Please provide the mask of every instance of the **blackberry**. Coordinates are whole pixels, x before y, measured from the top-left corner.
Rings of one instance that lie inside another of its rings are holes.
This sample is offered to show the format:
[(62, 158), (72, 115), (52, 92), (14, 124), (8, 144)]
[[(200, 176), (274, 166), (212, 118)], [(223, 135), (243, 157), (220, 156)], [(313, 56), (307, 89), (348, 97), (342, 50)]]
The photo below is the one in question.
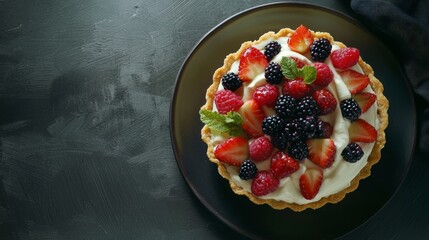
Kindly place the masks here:
[(314, 41), (310, 47), (310, 52), (311, 56), (315, 62), (316, 61), (322, 62), (330, 55), (332, 47), (333, 46), (329, 43), (331, 42), (325, 38), (321, 38), (315, 41)]
[(342, 156), (347, 162), (354, 163), (361, 159), (364, 154), (364, 153), (361, 147), (356, 143), (352, 142), (353, 143), (349, 143), (344, 149), (341, 154)]
[(296, 121), (298, 125), (299, 123), (301, 130), (302, 128), (302, 133), (304, 140), (314, 137), (316, 132), (318, 128), (318, 123), (315, 117), (311, 116), (307, 116), (307, 117), (298, 118), (293, 121)]
[(341, 111), (343, 117), (350, 120), (351, 121), (358, 119), (361, 114), (361, 110), (357, 102), (352, 98), (348, 99), (346, 99), (341, 101), (340, 103), (340, 107)]
[(267, 82), (271, 84), (279, 84), (282, 80), (282, 76), (283, 78), (281, 67), (278, 63), (272, 62), (265, 68), (265, 77)]
[(295, 99), (292, 97), (288, 95), (281, 95), (277, 100), (274, 108), (278, 116), (282, 117), (283, 118), (291, 118), (294, 116), (294, 112), (297, 104)]
[(283, 131), (271, 136), (271, 141), (274, 147), (275, 147), (280, 150), (285, 150), (287, 147), (288, 143), (288, 139), (287, 134)]
[(281, 45), (276, 41), (272, 41), (265, 46), (265, 50), (264, 54), (269, 62), (270, 61), (276, 56), (281, 50)]
[(254, 178), (256, 175), (258, 170), (256, 166), (253, 162), (249, 160), (245, 160), (240, 166), (239, 177), (244, 180), (248, 180)]
[(332, 125), (327, 122), (322, 121), (321, 119), (317, 118), (316, 121), (316, 131), (314, 137), (315, 138), (328, 138), (332, 135), (333, 129)]
[(305, 135), (303, 130), (300, 124), (295, 120), (286, 123), (285, 129), (285, 133), (287, 137), (288, 141), (292, 142), (304, 140), (306, 139), (306, 135)]
[(278, 116), (276, 116), (272, 115), (274, 116), (269, 116), (264, 119), (262, 123), (262, 131), (266, 134), (271, 136), (281, 132), (284, 131), (285, 123), (284, 119)]
[(221, 81), (224, 88), (229, 90), (234, 91), (241, 87), (242, 85), (242, 81), (238, 76), (237, 74), (230, 72), (229, 72), (222, 77)]
[(303, 141), (299, 141), (295, 142), (292, 142), (288, 147), (288, 155), (295, 159), (301, 161), (306, 158), (307, 158), (309, 152), (308, 149), (307, 144)]
[(303, 98), (297, 103), (295, 111), (295, 115), (298, 117), (314, 116), (316, 115), (318, 111), (318, 107), (316, 102), (313, 98), (312, 96), (307, 96)]

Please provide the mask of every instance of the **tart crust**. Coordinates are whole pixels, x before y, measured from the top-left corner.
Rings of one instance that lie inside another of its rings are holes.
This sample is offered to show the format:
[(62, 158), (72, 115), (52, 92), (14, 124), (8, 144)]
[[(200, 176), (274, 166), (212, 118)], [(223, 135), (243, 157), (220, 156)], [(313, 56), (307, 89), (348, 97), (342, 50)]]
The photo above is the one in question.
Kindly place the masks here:
[[(386, 141), (385, 136), (385, 130), (388, 125), (388, 116), (387, 112), (389, 105), (387, 98), (383, 94), (383, 84), (374, 76), (374, 72), (371, 66), (365, 62), (360, 57), (358, 63), (366, 75), (369, 76), (371, 86), (377, 96), (377, 100), (378, 108), (377, 113), (379, 120), (379, 125), (377, 139), (371, 153), (368, 158), (367, 163), (357, 176), (353, 179), (348, 187), (337, 193), (322, 198), (315, 202), (308, 203), (303, 205), (270, 199), (261, 199), (251, 193), (244, 190), (239, 186), (233, 182), (229, 173), (223, 163), (214, 157), (214, 146), (211, 142), (211, 131), (206, 125), (201, 129), (202, 139), (208, 146), (207, 153), (209, 160), (217, 165), (219, 174), (224, 178), (228, 180), (231, 188), (236, 194), (247, 196), (250, 200), (256, 204), (267, 204), (273, 208), (279, 210), (289, 208), (298, 212), (309, 208), (316, 209), (321, 207), (328, 203), (336, 203), (342, 200), (346, 194), (357, 189), (360, 180), (370, 176), (371, 172), (371, 167), (379, 161), (381, 157), (381, 151), (384, 146)], [(270, 31), (264, 34), (257, 40), (252, 42), (248, 41), (243, 43), (238, 51), (227, 55), (224, 61), (224, 65), (216, 70), (213, 76), (213, 84), (207, 89), (206, 96), (206, 103), (200, 109), (212, 110), (214, 97), (220, 83), (222, 76), (227, 73), (233, 63), (240, 59), (242, 52), (251, 46), (266, 40), (289, 36), (295, 31), (289, 28), (284, 28), (276, 33)], [(323, 32), (317, 32), (311, 31), (314, 38), (326, 38), (331, 42), (343, 48), (347, 46), (341, 42), (335, 41), (329, 33)]]

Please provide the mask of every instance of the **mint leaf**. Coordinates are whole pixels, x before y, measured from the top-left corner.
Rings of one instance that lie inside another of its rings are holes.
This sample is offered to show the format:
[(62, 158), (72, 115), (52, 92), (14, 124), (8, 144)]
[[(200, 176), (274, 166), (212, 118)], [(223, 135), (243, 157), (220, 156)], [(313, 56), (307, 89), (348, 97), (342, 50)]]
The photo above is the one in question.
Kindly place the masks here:
[(226, 133), (232, 136), (237, 136), (243, 133), (242, 125), (243, 121), (240, 115), (236, 112), (229, 112), (225, 115), (215, 112), (207, 110), (200, 110), (200, 118), (203, 123), (207, 125), (210, 129)]
[(299, 76), (299, 71), (297, 67), (297, 65), (295, 61), (289, 57), (283, 57), (280, 63), (283, 75), (288, 79), (294, 79)]
[(304, 83), (308, 84), (312, 84), (315, 81), (317, 73), (316, 68), (313, 66), (309, 66), (307, 65), (300, 69), (300, 74), (303, 79)]

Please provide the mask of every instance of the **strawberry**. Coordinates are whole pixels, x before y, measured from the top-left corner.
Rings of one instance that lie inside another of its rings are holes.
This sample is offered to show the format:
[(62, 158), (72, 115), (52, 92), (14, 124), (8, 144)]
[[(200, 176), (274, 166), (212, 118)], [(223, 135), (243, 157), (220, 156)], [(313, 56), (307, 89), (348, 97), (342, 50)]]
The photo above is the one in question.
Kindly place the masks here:
[(262, 161), (269, 158), (273, 152), (274, 148), (269, 138), (263, 136), (258, 138), (251, 142), (249, 146), (249, 150), (250, 158), (256, 162)]
[(347, 87), (351, 93), (351, 94), (355, 94), (360, 92), (366, 88), (366, 87), (369, 83), (369, 78), (368, 76), (355, 71), (350, 69), (339, 73)]
[(259, 171), (253, 180), (251, 186), (251, 190), (253, 194), (257, 196), (261, 196), (266, 195), (274, 191), (278, 188), (280, 181), (275, 177), (273, 175), (270, 171)]
[(263, 73), (264, 73), (265, 69), (268, 65), (268, 61), (266, 59), (265, 55), (259, 50), (253, 47), (250, 47), (247, 49), (242, 53), (239, 65), (238, 75), (240, 79), (244, 82), (248, 82), (254, 79), (258, 74)]
[(336, 151), (336, 147), (334, 141), (330, 138), (323, 138), (321, 139), (311, 139), (307, 140), (308, 149), (309, 149), (308, 159), (309, 159), (314, 163), (322, 168), (326, 168), (330, 167), (333, 163), (335, 158)]
[(318, 107), (318, 111), (319, 115), (324, 115), (332, 112), (336, 110), (337, 102), (335, 98), (331, 92), (326, 89), (319, 89), (321, 90), (316, 90), (312, 95)]
[(264, 135), (262, 131), (262, 122), (265, 117), (264, 113), (259, 104), (254, 100), (252, 99), (245, 102), (238, 111), (241, 116), (242, 116), (243, 120), (243, 124), (242, 126), (243, 128), (251, 138), (255, 138)]
[(341, 48), (336, 50), (331, 53), (330, 58), (332, 63), (335, 68), (342, 69), (346, 69), (351, 67), (355, 65), (358, 61), (359, 60), (360, 54), (359, 50), (355, 48), (348, 47), (346, 48)]
[(296, 52), (301, 53), (305, 53), (309, 51), (310, 47), (314, 40), (312, 35), (309, 29), (303, 25), (300, 25), (292, 34), (288, 40), (288, 45), (290, 49)]
[(364, 142), (368, 143), (376, 141), (377, 137), (377, 130), (370, 124), (364, 120), (362, 119), (358, 119), (354, 121), (350, 124), (349, 130), (349, 134), (350, 142)]
[(333, 73), (329, 67), (325, 64), (320, 62), (317, 62), (313, 64), (316, 69), (316, 78), (314, 82), (312, 83), (322, 88), (328, 86), (331, 81), (332, 81), (334, 77)]
[(296, 62), (297, 65), (297, 69), (298, 67), (299, 69), (307, 65), (308, 65), (306, 61), (305, 63), (305, 61), (300, 59), (296, 57), (289, 57)]
[(237, 111), (243, 104), (243, 102), (240, 96), (229, 90), (221, 90), (215, 93), (215, 99), (214, 99), (217, 109), (219, 113), (224, 114), (228, 113), (230, 111)]
[(311, 200), (312, 199), (316, 196), (319, 191), (323, 181), (323, 173), (320, 169), (314, 168), (308, 168), (301, 176), (299, 180), (299, 184), (301, 192), (301, 193), (305, 199)]
[(248, 144), (248, 140), (243, 137), (234, 137), (226, 140), (217, 145), (214, 151), (215, 157), (220, 161), (230, 165), (236, 166), (240, 166), (241, 163), (247, 159), (249, 155)]
[(302, 79), (303, 78), (296, 78), (296, 79), (288, 81), (285, 82), (283, 86), (282, 91), (284, 95), (288, 95), (294, 98), (295, 99), (300, 99), (306, 96), (310, 95), (313, 90), (310, 85), (306, 84)]
[(267, 84), (256, 88), (253, 94), (253, 99), (259, 103), (261, 105), (267, 105), (265, 106), (273, 107), (279, 95), (279, 91), (277, 87), (271, 84)]
[(356, 101), (361, 109), (362, 113), (366, 112), (369, 108), (373, 105), (377, 98), (375, 94), (367, 92), (362, 92), (352, 96)]
[(271, 163), (270, 167), (271, 171), (275, 177), (280, 179), (281, 178), (285, 177), (298, 170), (300, 166), (299, 162), (289, 156), (285, 153), (281, 151), (277, 151), (273, 156), (271, 159)]

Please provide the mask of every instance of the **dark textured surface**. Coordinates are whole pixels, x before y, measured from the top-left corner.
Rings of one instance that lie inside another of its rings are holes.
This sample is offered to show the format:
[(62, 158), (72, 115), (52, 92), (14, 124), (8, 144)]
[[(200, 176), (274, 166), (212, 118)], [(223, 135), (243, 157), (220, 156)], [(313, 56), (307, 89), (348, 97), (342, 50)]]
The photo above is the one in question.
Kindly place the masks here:
[[(177, 72), (191, 49), (208, 31), (226, 18), (240, 11), (268, 1), (155, 1), (69, 0), (47, 1), (1, 0), (0, 6), (0, 239), (210, 239), (243, 238), (216, 218), (195, 198), (182, 177), (175, 161), (169, 135), (169, 108)], [(421, 239), (429, 235), (429, 182), (427, 176), (429, 165), (426, 157), (417, 153), (404, 183), (396, 195), (381, 212), (360, 228), (345, 237), (349, 239)], [(352, 15), (346, 4), (329, 1), (317, 1), (318, 4), (336, 8)]]

